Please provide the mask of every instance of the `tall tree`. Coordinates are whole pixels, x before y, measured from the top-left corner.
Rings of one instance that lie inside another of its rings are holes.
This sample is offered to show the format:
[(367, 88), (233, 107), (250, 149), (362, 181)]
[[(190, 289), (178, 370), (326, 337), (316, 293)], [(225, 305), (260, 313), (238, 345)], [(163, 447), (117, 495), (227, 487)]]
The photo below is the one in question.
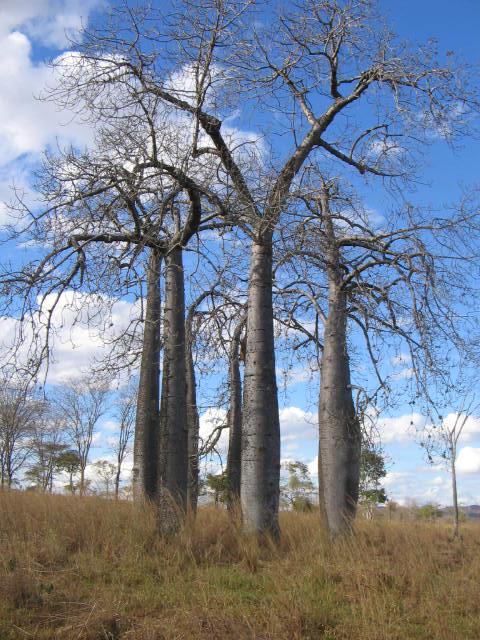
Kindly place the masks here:
[[(464, 238), (467, 228), (474, 234), (479, 225), (478, 213), (460, 212), (454, 215), (431, 219), (409, 208), (399, 211), (378, 227), (350, 189), (334, 180), (327, 181), (310, 169), (298, 193), (299, 203), (297, 226), (290, 220), (288, 242), (284, 248), (283, 262), (289, 261), (290, 277), (283, 286), (282, 294), (290, 294), (295, 306), (297, 298), (303, 298), (302, 311), (308, 310), (315, 323), (320, 319), (324, 327), (321, 343), (321, 370), (319, 400), (319, 472), (320, 502), (324, 509), (330, 532), (334, 537), (351, 529), (359, 494), (362, 410), (354, 401), (349, 354), (348, 335), (357, 330), (358, 344), (363, 343), (377, 381), (377, 389), (369, 392), (371, 404), (380, 390), (387, 393), (389, 388), (381, 353), (394, 345), (407, 350), (415, 392), (428, 396), (428, 379), (436, 376), (445, 378), (445, 357), (439, 346), (447, 341), (453, 349), (462, 341), (463, 313), (460, 306), (463, 296), (472, 294), (471, 285), (465, 282), (459, 290), (457, 283), (459, 276), (457, 255), (468, 256)], [(311, 340), (315, 344), (319, 335), (317, 330)], [(313, 184), (308, 180), (315, 175)]]
[(147, 271), (147, 288), (141, 363), (136, 408), (134, 450), (134, 458), (132, 476), (133, 496), (136, 501), (155, 498), (157, 489), (157, 466), (159, 431), (158, 427), (159, 413), (160, 330), (161, 312), (160, 287), (160, 277), (161, 255), (156, 248), (151, 248)]
[(181, 246), (166, 256), (165, 287), (165, 310), (164, 314), (165, 336), (162, 376), (162, 392), (160, 416), (160, 438), (158, 475), (158, 491), (163, 526), (167, 531), (176, 526), (178, 509), (185, 513), (187, 509), (188, 463), (188, 434), (185, 353), (185, 306), (183, 252)]
[(233, 333), (230, 344), (229, 357), (229, 402), (228, 417), (229, 441), (226, 472), (228, 485), (228, 507), (231, 512), (239, 505), (241, 488), (242, 446), (242, 384), (240, 366), (241, 359), (244, 358), (246, 335), (242, 343), (242, 333), (245, 327), (246, 315), (239, 319)]

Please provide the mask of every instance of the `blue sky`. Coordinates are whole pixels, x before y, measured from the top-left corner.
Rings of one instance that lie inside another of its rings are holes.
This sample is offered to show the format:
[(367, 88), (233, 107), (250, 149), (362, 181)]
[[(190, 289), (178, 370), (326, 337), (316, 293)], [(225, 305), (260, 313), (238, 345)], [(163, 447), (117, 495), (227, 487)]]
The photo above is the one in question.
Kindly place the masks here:
[[(57, 111), (52, 105), (38, 102), (33, 98), (52, 77), (44, 62), (45, 58), (61, 53), (67, 45), (65, 29), (74, 29), (85, 23), (102, 4), (101, 0), (2, 0), (0, 19), (0, 41), (2, 53), (0, 64), (0, 200), (9, 200), (9, 188), (12, 182), (28, 190), (31, 171), (44, 148), (58, 139), (76, 144), (88, 142), (89, 130)], [(480, 3), (476, 0), (461, 0), (453, 4), (446, 0), (381, 0), (380, 5), (390, 18), (393, 28), (403, 37), (413, 41), (436, 38), (441, 55), (452, 51), (468, 60), (480, 63)], [(410, 429), (411, 418), (407, 404), (399, 407), (394, 414), (385, 419), (381, 429), (386, 453), (390, 462), (390, 471), (386, 481), (387, 492), (397, 500), (408, 500), (449, 502), (448, 476), (441, 468), (428, 466)], [(466, 140), (461, 148), (454, 151), (438, 140), (426, 152), (422, 180), (411, 196), (417, 203), (441, 208), (459, 200), (463, 189), (478, 182), (478, 140)], [(282, 415), (282, 457), (308, 461), (314, 471), (317, 442), (315, 419), (316, 386), (309, 383), (303, 367), (298, 362), (287, 384), (287, 393), (281, 393)], [(464, 452), (460, 451), (459, 478), (460, 500), (466, 503), (480, 503), (480, 428), (473, 422), (464, 441)], [(79, 370), (100, 347), (87, 331), (75, 335), (75, 349), (66, 341), (59, 349), (53, 375), (61, 376), (62, 372)], [(96, 438), (97, 448), (92, 457), (105, 457), (107, 440), (115, 426), (108, 419)], [(368, 196), (368, 206), (380, 215), (386, 203), (385, 194), (373, 184)], [(122, 319), (128, 311), (125, 304), (119, 303), (118, 317)], [(7, 213), (0, 203), (0, 222), (6, 220)], [(398, 374), (408, 369), (408, 363), (396, 365)], [(421, 422), (421, 417), (413, 415), (413, 423)], [(25, 253), (29, 248), (17, 248), (16, 252)], [(204, 420), (204, 430), (208, 428), (208, 415)]]

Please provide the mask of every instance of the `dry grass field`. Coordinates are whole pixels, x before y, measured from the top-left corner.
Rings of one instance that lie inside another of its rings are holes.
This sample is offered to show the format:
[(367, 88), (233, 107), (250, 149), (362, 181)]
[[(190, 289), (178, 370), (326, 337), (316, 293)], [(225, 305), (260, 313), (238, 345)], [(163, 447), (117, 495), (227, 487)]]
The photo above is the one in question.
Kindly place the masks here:
[(480, 639), (480, 526), (464, 525), (461, 540), (452, 543), (447, 525), (409, 522), (359, 522), (356, 538), (332, 545), (319, 531), (318, 514), (283, 513), (281, 545), (260, 547), (237, 531), (224, 512), (210, 508), (201, 509), (195, 526), (189, 525), (172, 541), (156, 536), (153, 510), (99, 499), (0, 492), (0, 640), (27, 638), (154, 640), (319, 639), (365, 640), (448, 639)]

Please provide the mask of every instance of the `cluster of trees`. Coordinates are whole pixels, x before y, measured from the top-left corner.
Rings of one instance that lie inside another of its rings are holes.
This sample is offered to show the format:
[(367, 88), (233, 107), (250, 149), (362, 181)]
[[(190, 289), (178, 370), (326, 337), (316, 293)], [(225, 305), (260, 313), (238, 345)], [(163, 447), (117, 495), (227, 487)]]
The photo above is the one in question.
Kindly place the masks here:
[[(86, 377), (68, 381), (47, 397), (39, 392), (32, 391), (29, 384), (17, 379), (4, 380), (0, 398), (0, 479), (2, 488), (11, 488), (21, 482), (31, 489), (52, 492), (59, 474), (68, 475), (68, 483), (64, 488), (72, 493), (85, 494), (90, 482), (85, 476), (96, 428), (107, 407), (108, 387), (103, 383)], [(135, 396), (128, 388), (119, 394), (116, 415), (117, 429), (110, 439), (110, 447), (115, 463), (103, 460), (95, 463), (97, 474), (104, 483), (108, 495), (111, 491), (118, 499), (121, 482), (122, 466), (131, 448), (135, 414)]]
[[(157, 502), (163, 530), (178, 527), (179, 514), (195, 510), (198, 493), (198, 458), (215, 447), (223, 426), (229, 429), (227, 476), (229, 505), (240, 504), (245, 529), (277, 537), (280, 496), (280, 435), (276, 360), (296, 359), (319, 381), (319, 500), (332, 536), (349, 529), (359, 497), (362, 427), (364, 412), (389, 392), (386, 354), (400, 348), (409, 352), (416, 394), (432, 395), (432, 384), (448, 384), (444, 345), (468, 351), (465, 335), (475, 336), (473, 323), (466, 331), (464, 305), (475, 290), (477, 211), (468, 197), (454, 211), (439, 215), (417, 209), (404, 197), (410, 181), (420, 174), (422, 154), (431, 142), (471, 134), (479, 106), (473, 69), (437, 52), (433, 42), (413, 47), (396, 38), (370, 0), (300, 0), (287, 6), (271, 1), (258, 6), (249, 0), (181, 0), (161, 10), (141, 3), (116, 7), (53, 65), (59, 81), (43, 96), (91, 123), (93, 140), (87, 149), (56, 149), (46, 155), (35, 186), (43, 205), (33, 207), (18, 194), (16, 222), (10, 226), (10, 242), (30, 242), (35, 255), (27, 264), (2, 264), (0, 278), (4, 312), (20, 320), (19, 340), (29, 340), (27, 369), (36, 377), (50, 353), (55, 311), (68, 292), (78, 321), (91, 320), (123, 297), (138, 311), (115, 338), (104, 326), (112, 354), (100, 365), (111, 374), (138, 364), (140, 371), (135, 423), (133, 497)], [(220, 362), (226, 366), (220, 403), (228, 408), (226, 420), (205, 442), (199, 436), (199, 391), (205, 378), (218, 379)], [(351, 354), (368, 361), (377, 383), (352, 383)], [(364, 202), (374, 186), (392, 195), (379, 221)]]

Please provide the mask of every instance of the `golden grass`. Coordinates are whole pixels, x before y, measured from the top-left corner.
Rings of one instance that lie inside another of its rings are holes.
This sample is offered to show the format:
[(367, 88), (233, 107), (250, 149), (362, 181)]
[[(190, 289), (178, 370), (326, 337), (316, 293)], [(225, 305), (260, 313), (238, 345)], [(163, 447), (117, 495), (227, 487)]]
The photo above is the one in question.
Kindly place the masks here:
[(260, 547), (237, 531), (224, 512), (209, 508), (200, 509), (196, 525), (189, 524), (173, 541), (157, 537), (153, 510), (99, 499), (0, 492), (0, 640), (27, 638), (154, 640), (321, 639), (367, 640), (434, 639), (480, 639), (480, 526), (464, 525), (462, 539), (452, 543), (448, 526), (401, 522), (358, 522), (356, 538), (332, 545), (319, 531), (318, 514), (282, 514), (282, 541), (278, 547)]

